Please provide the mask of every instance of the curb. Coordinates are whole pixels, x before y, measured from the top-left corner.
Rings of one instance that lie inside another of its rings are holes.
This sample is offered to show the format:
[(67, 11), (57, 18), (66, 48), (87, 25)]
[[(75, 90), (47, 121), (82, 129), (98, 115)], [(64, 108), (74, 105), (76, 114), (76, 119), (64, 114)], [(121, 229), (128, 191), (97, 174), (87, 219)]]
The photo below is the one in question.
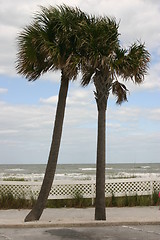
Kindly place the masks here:
[(96, 221), (94, 222), (76, 222), (72, 223), (67, 222), (59, 223), (41, 223), (37, 222), (31, 223), (7, 224), (8, 223), (0, 224), (0, 228), (57, 228), (74, 227), (97, 227), (114, 226), (121, 226), (136, 225), (160, 225), (160, 221), (144, 221), (140, 222), (136, 221), (124, 222), (112, 222), (100, 221)]

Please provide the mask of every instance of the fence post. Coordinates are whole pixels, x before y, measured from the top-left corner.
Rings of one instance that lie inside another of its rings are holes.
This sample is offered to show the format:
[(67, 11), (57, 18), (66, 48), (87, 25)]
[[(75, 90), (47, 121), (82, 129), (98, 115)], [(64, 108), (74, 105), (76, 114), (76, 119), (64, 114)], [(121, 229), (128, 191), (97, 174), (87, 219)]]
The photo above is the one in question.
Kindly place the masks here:
[(92, 207), (94, 204), (94, 180), (92, 176), (91, 181), (91, 189), (92, 203)]
[(153, 185), (153, 180), (151, 178), (150, 182), (150, 186), (151, 200), (151, 205), (153, 201), (153, 190), (154, 192)]

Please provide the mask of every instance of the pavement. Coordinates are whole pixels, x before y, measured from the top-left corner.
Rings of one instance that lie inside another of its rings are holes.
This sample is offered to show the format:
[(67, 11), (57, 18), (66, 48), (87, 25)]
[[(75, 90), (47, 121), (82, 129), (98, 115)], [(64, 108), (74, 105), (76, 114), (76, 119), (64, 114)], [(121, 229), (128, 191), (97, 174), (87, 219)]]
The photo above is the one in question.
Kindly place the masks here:
[(160, 212), (159, 207), (150, 206), (148, 207), (136, 207), (106, 208), (106, 221), (94, 221), (94, 208), (54, 208), (49, 208), (45, 209), (39, 221), (29, 222), (24, 223), (24, 217), (28, 214), (30, 210), (23, 209), (17, 210), (13, 209), (5, 210), (0, 210), (0, 228), (23, 228), (54, 227), (78, 227), (113, 226), (137, 225), (160, 225)]

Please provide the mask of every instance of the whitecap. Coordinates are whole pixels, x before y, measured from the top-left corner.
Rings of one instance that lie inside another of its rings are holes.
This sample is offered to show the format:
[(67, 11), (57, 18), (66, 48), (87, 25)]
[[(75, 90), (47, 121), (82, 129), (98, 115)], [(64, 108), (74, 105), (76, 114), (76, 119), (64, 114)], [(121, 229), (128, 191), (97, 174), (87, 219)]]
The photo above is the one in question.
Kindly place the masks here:
[(10, 171), (14, 172), (19, 171), (24, 171), (25, 169), (18, 168), (14, 168), (12, 169), (7, 169), (4, 171)]
[(149, 169), (151, 167), (149, 166), (141, 166), (141, 168), (145, 169)]
[(80, 170), (85, 171), (96, 171), (96, 168), (79, 168)]

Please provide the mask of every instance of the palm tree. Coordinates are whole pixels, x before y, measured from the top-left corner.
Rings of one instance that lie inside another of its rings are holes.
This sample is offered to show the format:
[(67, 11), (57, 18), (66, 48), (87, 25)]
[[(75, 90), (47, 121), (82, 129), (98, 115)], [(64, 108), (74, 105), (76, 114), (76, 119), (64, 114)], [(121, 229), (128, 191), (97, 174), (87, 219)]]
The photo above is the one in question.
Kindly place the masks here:
[(120, 47), (118, 29), (115, 19), (111, 19), (106, 17), (100, 18), (93, 19), (92, 24), (86, 25), (87, 33), (83, 48), (86, 49), (87, 55), (83, 55), (82, 68), (82, 85), (86, 86), (92, 81), (95, 86), (95, 93), (94, 91), (98, 112), (98, 123), (97, 146), (96, 175), (96, 191), (95, 214), (95, 220), (106, 220), (105, 203), (105, 172), (106, 160), (105, 153), (106, 151), (105, 146), (106, 116), (107, 104), (110, 93), (111, 93), (117, 97), (116, 103), (120, 105), (123, 101), (127, 101), (127, 87), (119, 81), (119, 77), (125, 81), (132, 80), (136, 84), (141, 84), (143, 81), (148, 68), (148, 64), (150, 60), (150, 56), (148, 52), (145, 48), (145, 45), (138, 42), (131, 45), (128, 50)]
[[(76, 55), (76, 47), (80, 38), (79, 35), (81, 34), (80, 27), (87, 18), (85, 14), (77, 8), (71, 8), (64, 5), (59, 7), (50, 7), (48, 8), (42, 7), (40, 12), (35, 16), (32, 24), (28, 26), (19, 34), (18, 41), (18, 52), (16, 69), (18, 73), (26, 77), (30, 82), (35, 80), (48, 71), (61, 70), (61, 81), (58, 100), (51, 146), (44, 178), (38, 198), (33, 208), (27, 216), (26, 215), (25, 222), (30, 221), (39, 220), (40, 217), (45, 207), (47, 200), (53, 181), (56, 169), (57, 162), (61, 138), (65, 109), (69, 80), (74, 80), (77, 76), (79, 68), (79, 59)], [(75, 55), (77, 60), (75, 62)]]

